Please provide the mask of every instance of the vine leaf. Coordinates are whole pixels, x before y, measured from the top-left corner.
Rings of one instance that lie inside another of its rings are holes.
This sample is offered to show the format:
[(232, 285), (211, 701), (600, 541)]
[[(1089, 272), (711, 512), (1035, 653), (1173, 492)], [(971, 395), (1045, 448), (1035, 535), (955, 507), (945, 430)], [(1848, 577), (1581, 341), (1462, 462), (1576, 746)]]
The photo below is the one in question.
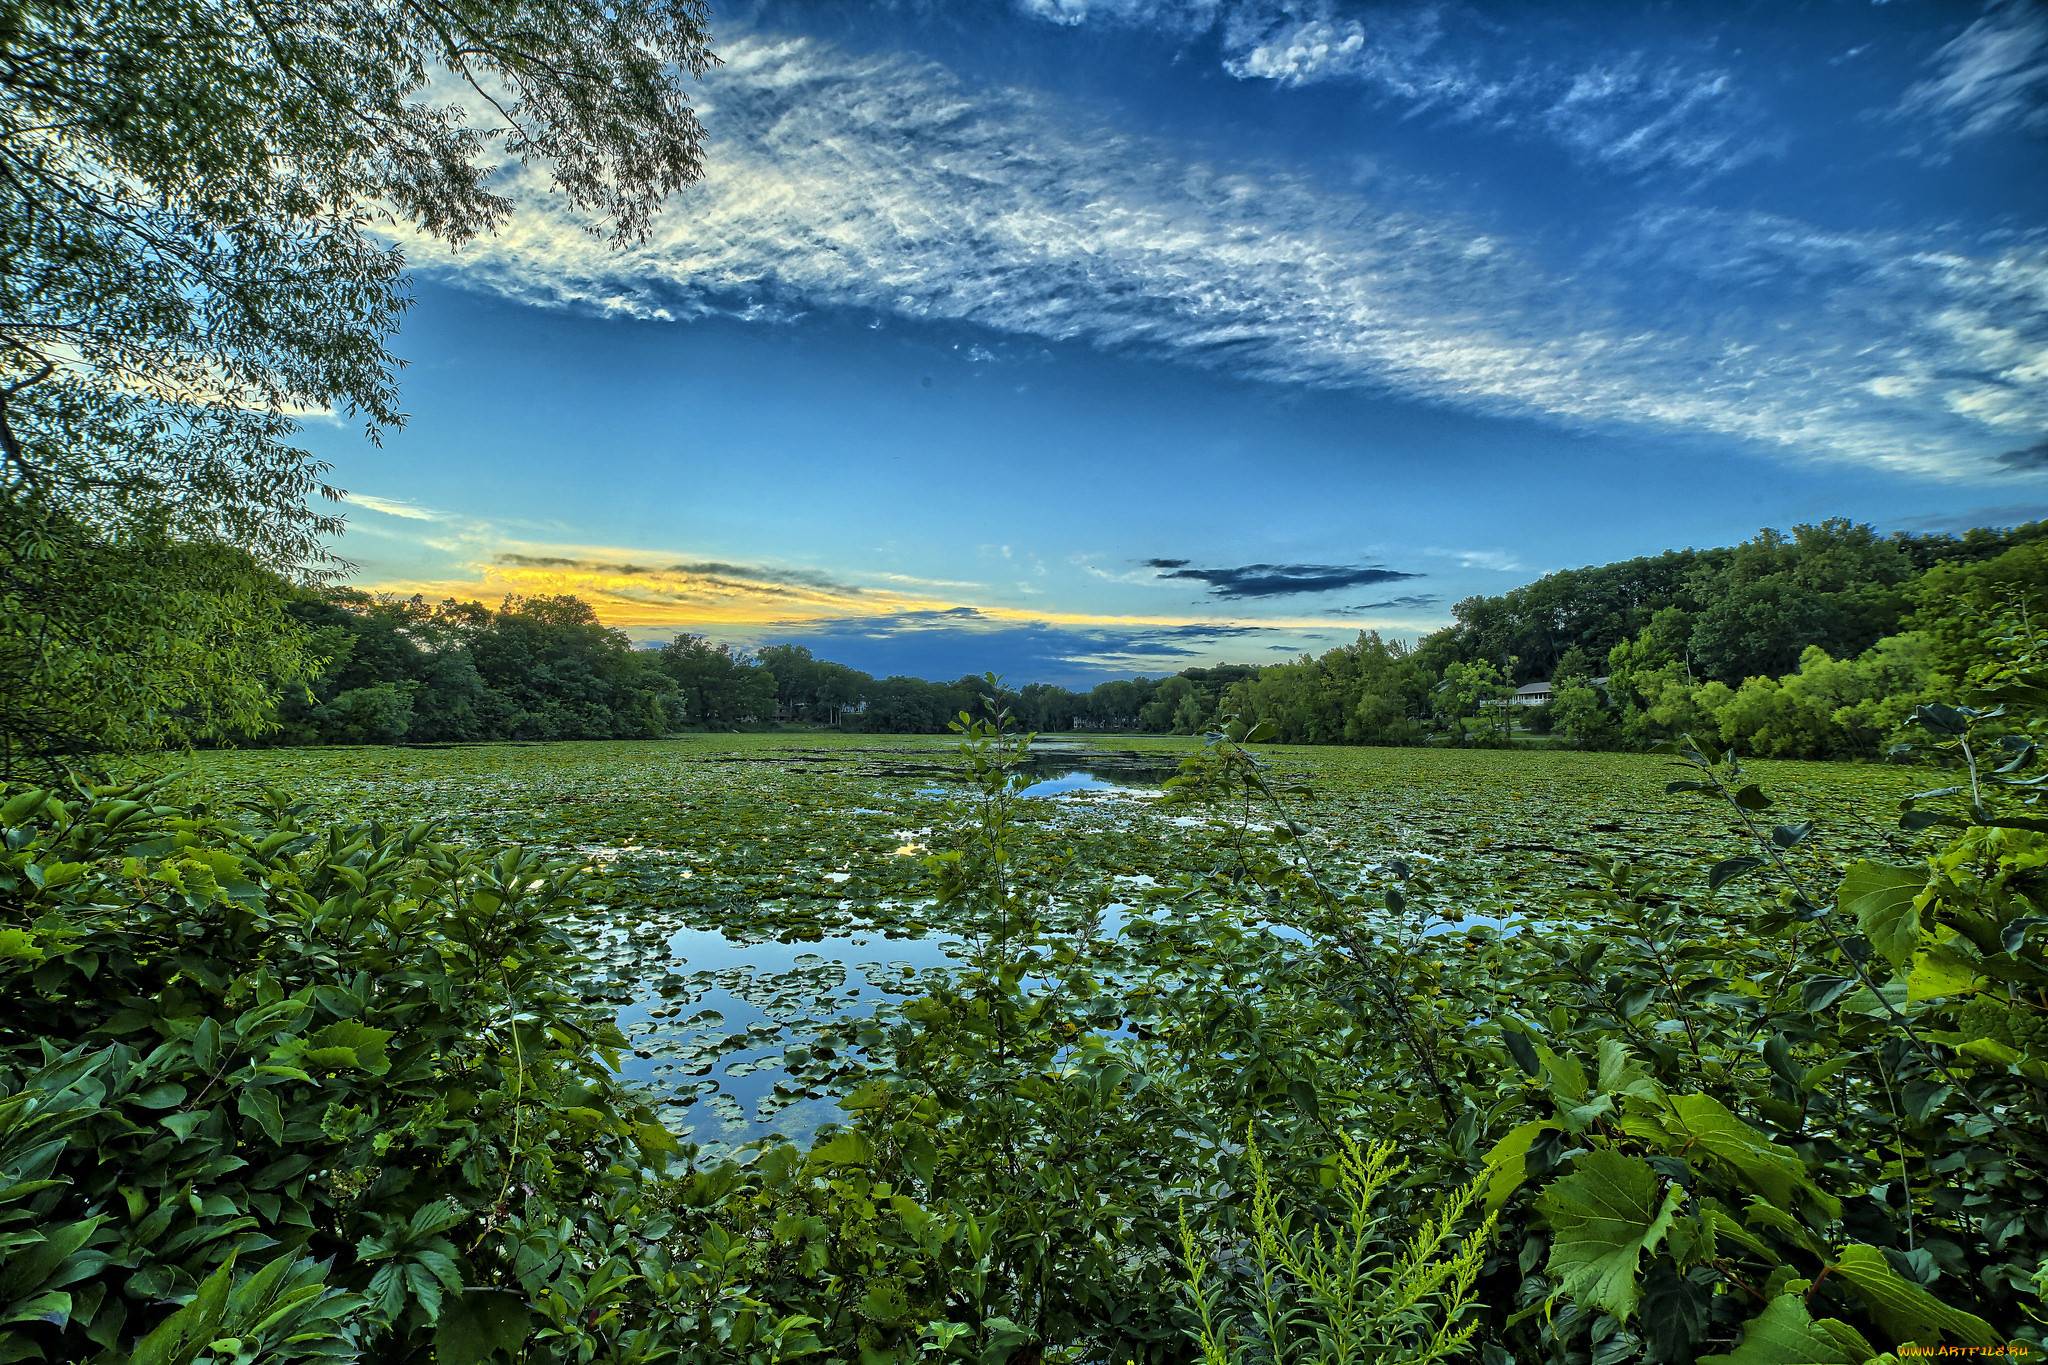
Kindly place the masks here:
[(1903, 1343), (1939, 1344), (1943, 1334), (1951, 1334), (1969, 1346), (1988, 1347), (2001, 1343), (1998, 1333), (1981, 1318), (1942, 1303), (1925, 1289), (1900, 1277), (1876, 1247), (1859, 1244), (1846, 1247), (1832, 1270), (1834, 1277), (1848, 1284), (1863, 1301), (1872, 1316), (1882, 1328)]
[(1800, 1194), (1826, 1211), (1829, 1218), (1840, 1217), (1841, 1204), (1812, 1183), (1800, 1158), (1791, 1150), (1774, 1143), (1708, 1095), (1689, 1095), (1669, 1098), (1665, 1111), (1652, 1120), (1629, 1119), (1623, 1126), (1633, 1133), (1649, 1131), (1653, 1122), (1658, 1135), (1687, 1157), (1705, 1156), (1733, 1173), (1738, 1180), (1781, 1209), (1791, 1210)]
[(1544, 1131), (1559, 1131), (1561, 1126), (1553, 1120), (1539, 1120), (1521, 1125), (1507, 1133), (1488, 1154), (1485, 1164), (1488, 1177), (1485, 1211), (1489, 1214), (1497, 1212), (1525, 1182), (1527, 1171), (1527, 1154), (1531, 1146)]
[(1965, 948), (1959, 948), (1955, 940), (1938, 944), (1915, 956), (1908, 979), (1908, 1000), (1914, 1002), (1951, 996), (1975, 994), (1985, 985), (1984, 979)]
[(1655, 1170), (1641, 1159), (1602, 1148), (1578, 1157), (1570, 1174), (1547, 1186), (1537, 1207), (1549, 1218), (1555, 1236), (1546, 1269), (1560, 1281), (1558, 1292), (1583, 1305), (1596, 1307), (1625, 1322), (1632, 1315), (1641, 1294), (1639, 1266), (1642, 1253), (1655, 1248), (1669, 1231), (1683, 1195), (1676, 1187), (1666, 1190)]
[(1838, 904), (1843, 911), (1855, 918), (1860, 930), (1894, 967), (1906, 967), (1918, 942), (1920, 924), (1914, 901), (1927, 886), (1926, 870), (1865, 862), (1852, 864), (1838, 890)]
[(1831, 1320), (1817, 1322), (1809, 1315), (1799, 1294), (1784, 1294), (1773, 1300), (1759, 1315), (1746, 1324), (1742, 1341), (1733, 1352), (1702, 1357), (1698, 1365), (1784, 1365), (1788, 1362), (1800, 1362), (1804, 1365), (1850, 1365), (1858, 1359), (1867, 1360), (1874, 1354), (1865, 1342), (1857, 1352), (1852, 1342), (1839, 1339), (1833, 1329), (1861, 1341), (1851, 1328)]

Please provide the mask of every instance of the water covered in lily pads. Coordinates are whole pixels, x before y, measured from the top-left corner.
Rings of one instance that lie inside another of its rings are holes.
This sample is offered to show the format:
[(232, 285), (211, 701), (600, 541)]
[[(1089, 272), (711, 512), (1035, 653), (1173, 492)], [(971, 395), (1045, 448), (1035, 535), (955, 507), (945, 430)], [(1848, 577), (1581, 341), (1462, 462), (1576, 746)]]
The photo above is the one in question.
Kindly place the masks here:
[[(214, 752), (191, 759), (189, 785), (220, 801), (276, 786), (309, 798), (325, 815), (404, 822), (431, 818), (451, 837), (538, 845), (590, 867), (596, 886), (585, 928), (602, 976), (590, 988), (613, 1002), (633, 1046), (621, 1069), (654, 1089), (675, 1127), (700, 1141), (739, 1142), (775, 1133), (799, 1139), (838, 1113), (832, 1102), (858, 1066), (861, 1025), (920, 991), (931, 973), (953, 970), (960, 941), (930, 905), (923, 861), (953, 816), (955, 749), (944, 738), (795, 734), (686, 736), (666, 741)], [(1417, 932), (1508, 925), (1588, 884), (1591, 858), (1614, 855), (1656, 862), (1705, 862), (1726, 846), (1724, 816), (1663, 797), (1668, 762), (1641, 754), (1292, 748), (1270, 750), (1275, 780), (1308, 833), (1307, 848), (1339, 888), (1373, 893), (1392, 883), (1398, 864), (1429, 870), (1449, 919)], [(1170, 903), (1175, 882), (1215, 868), (1232, 836), (1207, 813), (1168, 806), (1156, 797), (1196, 740), (1133, 737), (1055, 739), (1034, 751), (1023, 818), (1035, 843), (1072, 854), (1075, 906), (1094, 888), (1110, 907), (1092, 931), (1111, 937), (1127, 917)], [(1870, 805), (1913, 789), (1912, 774), (1887, 768), (1810, 764), (1756, 764), (1780, 800), (1820, 809)]]

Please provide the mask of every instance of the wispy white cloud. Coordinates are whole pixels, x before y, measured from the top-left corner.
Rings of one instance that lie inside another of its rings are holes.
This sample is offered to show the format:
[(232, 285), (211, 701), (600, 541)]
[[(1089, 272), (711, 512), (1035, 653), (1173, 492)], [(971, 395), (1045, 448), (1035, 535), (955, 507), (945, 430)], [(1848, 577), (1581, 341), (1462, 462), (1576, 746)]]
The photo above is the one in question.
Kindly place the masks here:
[(347, 493), (342, 500), (368, 510), (385, 515), (409, 520), (438, 521), (443, 519), (442, 514), (424, 509), (406, 501), (359, 493)]
[(1994, 0), (1985, 13), (1934, 55), (1937, 74), (1912, 86), (1902, 100), (1899, 112), (1931, 116), (1952, 136), (1966, 137), (2006, 130), (2048, 134), (2048, 10), (2035, 0)]
[(1433, 556), (1453, 559), (1463, 568), (1475, 568), (1501, 572), (1518, 572), (1524, 568), (1511, 552), (1500, 550), (1468, 550), (1429, 548), (1424, 553)]
[(937, 65), (901, 56), (849, 54), (813, 40), (732, 39), (702, 105), (714, 142), (707, 181), (677, 198), (647, 244), (616, 254), (588, 236), (537, 177), (517, 190), (528, 207), (499, 235), (450, 258), (415, 242), (415, 259), (440, 262), (470, 283), (534, 302), (649, 318), (791, 318), (817, 306), (963, 324), (1176, 359), (1285, 383), (1377, 388), (1467, 408), (1754, 441), (1799, 458), (1846, 460), (1931, 475), (1998, 472), (1990, 458), (2048, 427), (2048, 250), (2031, 238), (1994, 246), (1822, 231), (1788, 220), (1683, 210), (1644, 217), (1573, 273), (1544, 268), (1513, 241), (1452, 218), (1427, 215), (1279, 175), (1250, 176), (1180, 159), (1166, 146), (1073, 125), (1031, 93), (969, 88)]
[(1017, 0), (1023, 13), (1071, 26), (1091, 22), (1147, 27), (1183, 37), (1212, 31), (1219, 36), (1225, 70), (1238, 77), (1295, 85), (1340, 81), (1361, 86), (1413, 116), (1436, 115), (1453, 121), (1552, 139), (1579, 161), (1630, 174), (1669, 170), (1688, 175), (1717, 174), (1781, 150), (1782, 140), (1728, 71), (1617, 48), (1580, 65), (1531, 59), (1531, 45), (1502, 23), (1466, 5), (1438, 3), (1363, 6), (1331, 0), (1252, 0), (1226, 7), (1213, 0)]

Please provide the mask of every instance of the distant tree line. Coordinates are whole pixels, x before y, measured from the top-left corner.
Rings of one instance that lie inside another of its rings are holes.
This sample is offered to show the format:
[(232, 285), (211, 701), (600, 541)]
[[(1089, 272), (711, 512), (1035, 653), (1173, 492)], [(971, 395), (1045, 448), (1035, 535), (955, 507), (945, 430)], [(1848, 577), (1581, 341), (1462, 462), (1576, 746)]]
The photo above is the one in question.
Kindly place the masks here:
[(1227, 685), (1257, 674), (1251, 665), (1191, 670), (1171, 679), (1120, 679), (1080, 692), (1041, 682), (999, 692), (977, 675), (942, 683), (903, 675), (882, 678), (814, 656), (806, 646), (782, 643), (751, 652), (686, 633), (655, 649), (636, 647), (624, 633), (601, 624), (589, 604), (573, 596), (512, 596), (494, 610), (478, 602), (429, 601), (341, 589), (298, 591), (288, 610), (305, 631), (308, 655), (326, 661), (309, 681), (275, 679), (274, 729), (246, 731), (243, 741), (282, 744), (441, 743), (470, 741), (649, 738), (688, 728), (721, 728), (781, 720), (875, 732), (941, 733), (958, 714), (992, 698), (1034, 729), (1195, 729), (1212, 717)]
[[(1769, 529), (1733, 548), (1688, 550), (1556, 573), (1499, 596), (1472, 597), (1455, 606), (1455, 624), (1410, 646), (1368, 631), (1348, 646), (1260, 671), (1225, 694), (1223, 709), (1273, 723), (1284, 741), (1308, 743), (1504, 742), (1517, 726), (1588, 747), (1640, 747), (1681, 733), (1706, 731), (1762, 756), (1827, 758), (1872, 754), (1921, 701), (1953, 701), (1957, 680), (1984, 655), (1983, 627), (2004, 607), (2048, 598), (2048, 522), (1954, 535), (1879, 534), (1867, 525), (1832, 519), (1784, 534)], [(1528, 710), (1509, 703), (1516, 686), (1550, 681), (1552, 699)]]
[[(1946, 700), (1981, 646), (1970, 622), (2048, 588), (2048, 523), (1951, 535), (1880, 535), (1868, 526), (1838, 519), (1761, 534), (1732, 548), (1681, 551), (1552, 574), (1503, 595), (1472, 597), (1456, 605), (1454, 625), (1411, 644), (1364, 631), (1353, 643), (1290, 663), (1189, 668), (1169, 677), (1114, 679), (1084, 691), (1038, 682), (996, 694), (985, 679), (878, 678), (787, 643), (750, 652), (687, 633), (658, 648), (639, 648), (575, 597), (509, 597), (501, 606), (373, 596), (356, 590), (301, 591), (290, 608), (324, 666), (309, 684), (279, 684), (272, 742), (285, 744), (635, 738), (777, 720), (876, 732), (939, 733), (961, 712), (993, 699), (1029, 728), (1197, 734), (1227, 713), (1273, 722), (1285, 743), (1504, 743), (1533, 732), (1585, 747), (1637, 746), (1703, 727), (1764, 756), (1832, 757), (1871, 752), (1920, 700)], [(1533, 709), (1508, 704), (1517, 685), (1549, 680), (1553, 696)]]

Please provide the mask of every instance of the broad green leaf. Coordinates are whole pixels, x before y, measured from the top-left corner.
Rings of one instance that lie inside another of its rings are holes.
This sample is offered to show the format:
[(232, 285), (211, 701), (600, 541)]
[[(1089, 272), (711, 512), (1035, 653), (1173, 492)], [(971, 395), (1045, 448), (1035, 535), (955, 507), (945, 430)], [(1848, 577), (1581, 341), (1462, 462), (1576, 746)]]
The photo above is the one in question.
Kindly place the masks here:
[(1908, 1001), (1917, 1001), (1976, 993), (1984, 984), (1974, 964), (1951, 947), (1937, 946), (1914, 956), (1908, 980)]
[(161, 1323), (136, 1345), (129, 1365), (189, 1365), (217, 1335), (228, 1299), (235, 1257), (231, 1255), (200, 1286), (196, 1296)]
[[(308, 1059), (329, 1066), (348, 1065), (375, 1075), (382, 1075), (391, 1069), (385, 1045), (393, 1035), (392, 1031), (367, 1027), (356, 1020), (342, 1020), (322, 1028), (309, 1039)], [(346, 1049), (349, 1057), (344, 1062), (329, 1062), (323, 1059), (323, 1054)]]
[(1920, 924), (1914, 901), (1927, 886), (1926, 869), (1894, 866), (1863, 861), (1851, 865), (1836, 895), (1841, 910), (1855, 918), (1859, 928), (1885, 959), (1901, 969), (1907, 965), (1918, 942)]
[(1584, 1068), (1578, 1059), (1568, 1054), (1557, 1053), (1545, 1045), (1532, 1039), (1532, 1043), (1548, 1078), (1547, 1086), (1564, 1105), (1573, 1106), (1583, 1103), (1589, 1087)]
[(446, 1302), (434, 1333), (436, 1359), (440, 1365), (480, 1365), (499, 1350), (515, 1360), (531, 1328), (531, 1317), (525, 1304), (515, 1295), (495, 1291), (472, 1290)]
[(1519, 1068), (1530, 1077), (1541, 1076), (1541, 1063), (1535, 1048), (1528, 1037), (1518, 1029), (1508, 1028), (1503, 1031), (1503, 1043)]
[(1709, 871), (1708, 880), (1709, 890), (1717, 890), (1728, 881), (1764, 866), (1766, 860), (1753, 856), (1738, 856), (1719, 861)]
[(27, 1299), (6, 1304), (0, 1311), (0, 1324), (42, 1321), (61, 1328), (68, 1323), (74, 1307), (73, 1296), (68, 1292), (53, 1289), (41, 1292)]
[(1634, 1057), (1625, 1044), (1615, 1038), (1602, 1039), (1599, 1046), (1597, 1088), (1603, 1093), (1653, 1100), (1662, 1093), (1647, 1066)]
[(41, 811), (50, 798), (50, 793), (41, 789), (31, 789), (17, 794), (0, 806), (0, 825), (13, 826), (21, 824), (34, 814)]
[(1580, 1156), (1566, 1175), (1547, 1186), (1537, 1202), (1552, 1224), (1553, 1242), (1546, 1270), (1559, 1281), (1558, 1293), (1583, 1305), (1596, 1307), (1625, 1322), (1632, 1315), (1640, 1295), (1639, 1272), (1641, 1254), (1656, 1248), (1668, 1230), (1684, 1195), (1675, 1187), (1668, 1189), (1647, 1161), (1602, 1148)]
[(1701, 1153), (1722, 1165), (1743, 1183), (1783, 1209), (1792, 1209), (1797, 1193), (1818, 1204), (1831, 1218), (1840, 1216), (1840, 1202), (1813, 1185), (1798, 1154), (1776, 1144), (1707, 1095), (1672, 1096), (1661, 1122), (1677, 1147), (1671, 1154), (1690, 1157)]
[(2023, 1054), (1996, 1039), (1978, 1038), (1963, 1042), (1957, 1050), (1962, 1054), (1975, 1060), (1997, 1066), (2010, 1066), (2024, 1061)]
[(1485, 1165), (1488, 1181), (1485, 1205), (1487, 1213), (1497, 1212), (1526, 1181), (1526, 1154), (1537, 1137), (1544, 1131), (1556, 1131), (1561, 1126), (1550, 1120), (1539, 1120), (1519, 1126), (1504, 1136), (1487, 1155)]
[(1801, 1007), (1810, 1012), (1818, 1013), (1859, 985), (1855, 978), (1830, 974), (1822, 974), (1807, 978), (1801, 985)]
[(190, 1138), (191, 1134), (208, 1116), (208, 1111), (192, 1112), (188, 1111), (174, 1114), (160, 1120), (161, 1125), (170, 1130), (181, 1142)]
[(1874, 1320), (1901, 1343), (1939, 1345), (1945, 1336), (1953, 1336), (1965, 1345), (1985, 1347), (1999, 1344), (2002, 1339), (1986, 1321), (1940, 1302), (1926, 1289), (1899, 1276), (1877, 1247), (1858, 1244), (1845, 1248), (1831, 1270), (1832, 1275), (1850, 1286), (1860, 1297)]
[(868, 1081), (861, 1084), (837, 1102), (839, 1108), (849, 1111), (886, 1107), (892, 1090), (886, 1081)]
[(1858, 1361), (1834, 1337), (1813, 1320), (1799, 1294), (1784, 1294), (1772, 1300), (1757, 1317), (1745, 1324), (1742, 1338), (1734, 1351), (1700, 1358), (1699, 1365), (1859, 1365)]
[(848, 1130), (836, 1134), (813, 1149), (812, 1156), (823, 1164), (865, 1165), (872, 1161), (874, 1154), (868, 1138), (858, 1131)]
[(409, 1237), (415, 1239), (430, 1237), (458, 1225), (469, 1216), (464, 1210), (444, 1198), (423, 1205), (413, 1213), (409, 1221), (407, 1231)]
[(1716, 1238), (1734, 1242), (1762, 1260), (1774, 1266), (1782, 1264), (1782, 1258), (1721, 1205), (1712, 1199), (1703, 1199), (1702, 1204), (1707, 1220), (1712, 1224)]
[(1864, 1365), (1875, 1358), (1878, 1354), (1867, 1338), (1850, 1325), (1834, 1318), (1815, 1319), (1815, 1325), (1830, 1336), (1856, 1365)]
[(175, 1082), (162, 1082), (137, 1092), (131, 1097), (132, 1102), (144, 1108), (155, 1109), (173, 1108), (184, 1102), (188, 1094), (187, 1087)]

